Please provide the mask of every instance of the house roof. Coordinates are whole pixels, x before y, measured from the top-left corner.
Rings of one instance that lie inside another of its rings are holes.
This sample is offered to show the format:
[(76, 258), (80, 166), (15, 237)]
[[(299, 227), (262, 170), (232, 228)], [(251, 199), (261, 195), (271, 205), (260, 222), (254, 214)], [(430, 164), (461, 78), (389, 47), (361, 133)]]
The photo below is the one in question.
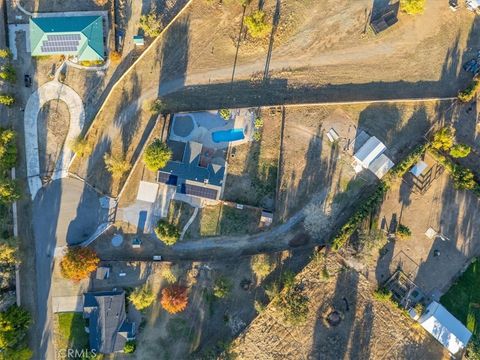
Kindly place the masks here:
[(361, 166), (367, 169), (371, 163), (381, 154), (385, 151), (386, 147), (381, 141), (374, 136), (371, 136), (366, 142), (354, 155), (354, 157)]
[(472, 334), (469, 330), (444, 307), (436, 301), (432, 301), (428, 306), (418, 321), (424, 329), (428, 331), (433, 336), (445, 347), (453, 354), (457, 354), (461, 350), (465, 348)]
[(419, 177), (428, 166), (428, 164), (423, 161), (419, 161), (410, 171), (414, 176)]
[(89, 343), (91, 349), (101, 353), (107, 354), (123, 350), (126, 342), (129, 337), (133, 337), (134, 330), (133, 325), (126, 320), (125, 303), (125, 295), (124, 291), (108, 291), (106, 292), (93, 292), (84, 294), (84, 316), (89, 319)]
[(30, 40), (32, 56), (53, 55), (68, 55), (75, 56), (81, 61), (91, 61), (104, 60), (104, 47), (103, 16), (74, 16), (60, 17), (40, 17), (30, 18)]
[(371, 162), (368, 168), (371, 171), (380, 179), (394, 166), (394, 164), (385, 154), (381, 154), (381, 155)]
[[(223, 150), (219, 150), (206, 160), (204, 166), (201, 166), (201, 158), (207, 159), (203, 154), (204, 147), (201, 143), (190, 141), (186, 143), (170, 140), (168, 141), (169, 147), (173, 149), (174, 156), (158, 174), (169, 174), (175, 176), (176, 180), (172, 184), (172, 179), (168, 176), (159, 176), (158, 181), (173, 185), (177, 185), (177, 192), (202, 197), (211, 198), (214, 196), (216, 199), (222, 187), (226, 169), (225, 155)], [(179, 153), (183, 150), (183, 154)]]

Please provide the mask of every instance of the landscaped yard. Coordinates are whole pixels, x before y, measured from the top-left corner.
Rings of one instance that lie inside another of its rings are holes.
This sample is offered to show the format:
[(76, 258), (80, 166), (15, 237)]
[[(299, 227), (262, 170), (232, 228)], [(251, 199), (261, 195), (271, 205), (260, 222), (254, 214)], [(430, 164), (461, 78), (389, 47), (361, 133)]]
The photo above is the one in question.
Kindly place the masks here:
[(171, 200), (168, 211), (167, 220), (171, 223), (175, 225), (181, 230), (189, 220), (195, 209), (190, 205), (186, 203), (181, 201)]
[(441, 303), (458, 319), (473, 333), (476, 338), (480, 338), (480, 327), (476, 324), (480, 322), (480, 288), (478, 285), (480, 281), (480, 262), (476, 259), (467, 269), (457, 281), (441, 299)]
[[(85, 331), (86, 322), (81, 313), (66, 312), (64, 313), (59, 313), (55, 315), (56, 344), (57, 350), (64, 349), (88, 349), (88, 335)], [(58, 353), (61, 354), (60, 350)]]
[(246, 207), (242, 210), (226, 205), (221, 204), (216, 206), (208, 206), (201, 209), (196, 219), (189, 229), (187, 236), (192, 238), (226, 235), (253, 233), (257, 231), (259, 227), (260, 215), (260, 210), (258, 209)]

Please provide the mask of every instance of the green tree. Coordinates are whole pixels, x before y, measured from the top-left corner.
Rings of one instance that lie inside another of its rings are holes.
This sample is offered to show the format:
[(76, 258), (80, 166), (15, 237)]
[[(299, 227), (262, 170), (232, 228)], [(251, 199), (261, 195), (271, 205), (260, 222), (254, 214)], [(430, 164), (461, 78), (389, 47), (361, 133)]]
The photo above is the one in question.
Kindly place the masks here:
[(5, 170), (10, 169), (15, 166), (17, 158), (17, 150), (15, 142), (16, 133), (12, 130), (4, 130), (0, 128), (0, 171), (1, 169)]
[(400, 0), (400, 10), (410, 15), (414, 15), (423, 13), (425, 6), (426, 0)]
[(17, 184), (16, 181), (8, 179), (0, 179), (0, 203), (6, 204), (10, 204), (19, 199), (21, 195)]
[(162, 27), (161, 22), (158, 16), (155, 11), (151, 11), (149, 14), (143, 15), (140, 18), (139, 26), (144, 32), (146, 36), (151, 37), (156, 37), (160, 35), (162, 30)]
[(5, 243), (0, 243), (0, 264), (3, 265), (11, 266), (15, 265), (17, 261), (16, 254), (16, 247), (13, 246)]
[(142, 310), (148, 307), (152, 304), (155, 299), (155, 295), (153, 293), (151, 289), (148, 285), (144, 285), (135, 289), (129, 296), (128, 298), (133, 305), (134, 305), (137, 310)]
[(136, 349), (136, 341), (134, 340), (130, 340), (126, 342), (124, 348), (124, 353), (129, 354), (134, 353)]
[(250, 36), (254, 38), (262, 38), (266, 36), (271, 32), (272, 26), (271, 24), (267, 23), (266, 15), (264, 11), (260, 10), (256, 10), (250, 15), (245, 17), (244, 23)]
[(268, 256), (264, 254), (260, 254), (253, 257), (251, 262), (251, 266), (253, 271), (256, 275), (258, 279), (261, 279), (267, 276), (273, 270), (274, 266), (274, 265), (270, 260)]
[(170, 160), (172, 156), (172, 152), (166, 143), (157, 138), (152, 143), (147, 146), (143, 155), (143, 159), (146, 166), (149, 170), (153, 171), (157, 171), (165, 167)]
[(8, 94), (0, 94), (0, 104), (3, 105), (7, 106), (11, 106), (15, 101), (14, 97)]
[(480, 81), (476, 78), (475, 77), (472, 81), (464, 91), (460, 91), (457, 96), (460, 101), (463, 102), (468, 102), (472, 101), (475, 97), (477, 93), (480, 88)]
[(458, 165), (454, 165), (452, 175), (454, 183), (454, 188), (462, 190), (470, 190), (474, 189), (477, 185), (473, 172), (469, 169)]
[(119, 179), (127, 172), (131, 169), (131, 165), (124, 157), (116, 156), (109, 154), (104, 154), (104, 160), (107, 171), (109, 171), (114, 179)]
[(454, 130), (450, 127), (444, 127), (435, 133), (434, 136), (432, 144), (433, 148), (440, 150), (447, 151), (449, 151), (452, 146), (453, 146), (454, 142)]
[(213, 295), (218, 298), (223, 298), (227, 297), (230, 292), (231, 292), (232, 286), (231, 282), (227, 279), (223, 277), (219, 277), (215, 280), (213, 290)]
[(406, 225), (400, 224), (399, 224), (396, 231), (396, 235), (401, 239), (408, 239), (412, 234), (410, 228), (409, 229)]
[(15, 68), (9, 63), (1, 67), (0, 74), (0, 79), (7, 81), (13, 84), (16, 82), (16, 73)]
[(178, 240), (180, 236), (180, 233), (177, 227), (173, 224), (172, 224), (165, 220), (159, 220), (154, 230), (158, 238), (167, 245), (174, 245)]
[(257, 129), (263, 128), (264, 124), (264, 122), (262, 118), (258, 117), (259, 118), (256, 118), (254, 123), (254, 127)]
[[(7, 310), (0, 312), (0, 352), (1, 356), (5, 356), (5, 353), (16, 354), (25, 354), (27, 350), (26, 347), (25, 339), (31, 320), (30, 314), (22, 308), (15, 305), (8, 307)], [(5, 357), (6, 360), (9, 357)], [(13, 357), (9, 358), (13, 360)]]
[(0, 49), (0, 58), (6, 58), (10, 59), (12, 56), (11, 51), (7, 48), (4, 48)]
[(80, 136), (79, 136), (73, 140), (68, 144), (70, 149), (78, 156), (81, 158), (87, 157), (91, 154), (93, 149), (91, 145), (90, 145), (88, 141)]
[(456, 144), (452, 146), (450, 150), (450, 156), (452, 156), (454, 158), (463, 158), (467, 156), (468, 156), (471, 151), (471, 147), (465, 144)]

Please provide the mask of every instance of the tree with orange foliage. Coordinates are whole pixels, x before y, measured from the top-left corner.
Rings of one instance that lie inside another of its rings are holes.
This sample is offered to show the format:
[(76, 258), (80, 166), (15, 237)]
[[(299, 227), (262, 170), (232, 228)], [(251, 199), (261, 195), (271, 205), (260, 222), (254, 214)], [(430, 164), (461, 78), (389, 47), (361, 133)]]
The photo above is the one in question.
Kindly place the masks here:
[(186, 287), (175, 284), (170, 286), (163, 289), (161, 293), (161, 304), (164, 309), (169, 313), (174, 314), (183, 311), (187, 307), (188, 301), (188, 296)]
[(69, 248), (67, 253), (60, 262), (60, 266), (62, 274), (65, 278), (70, 279), (74, 281), (79, 281), (83, 279), (88, 277), (92, 271), (95, 271), (100, 260), (97, 255), (96, 252), (88, 248), (78, 247), (74, 248)]

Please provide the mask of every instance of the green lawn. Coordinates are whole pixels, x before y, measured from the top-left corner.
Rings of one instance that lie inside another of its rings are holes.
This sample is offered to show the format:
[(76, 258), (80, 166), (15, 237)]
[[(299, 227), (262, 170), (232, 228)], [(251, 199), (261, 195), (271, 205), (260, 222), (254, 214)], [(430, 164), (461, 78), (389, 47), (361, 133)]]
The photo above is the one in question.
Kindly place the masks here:
[(476, 338), (480, 338), (480, 328), (478, 324), (480, 324), (480, 263), (477, 259), (472, 263), (457, 281), (441, 299), (441, 303), (456, 317), (473, 333)]
[(260, 210), (246, 207), (242, 211), (233, 207), (221, 204), (216, 206), (209, 206), (202, 208), (195, 222), (190, 229), (189, 233), (190, 237), (195, 237), (200, 236), (204, 237), (225, 235), (244, 234), (257, 232), (260, 219)]
[(59, 348), (87, 349), (89, 348), (88, 341), (88, 335), (85, 331), (86, 322), (81, 313), (65, 312), (67, 313), (60, 313), (56, 314), (57, 326), (57, 343)]

